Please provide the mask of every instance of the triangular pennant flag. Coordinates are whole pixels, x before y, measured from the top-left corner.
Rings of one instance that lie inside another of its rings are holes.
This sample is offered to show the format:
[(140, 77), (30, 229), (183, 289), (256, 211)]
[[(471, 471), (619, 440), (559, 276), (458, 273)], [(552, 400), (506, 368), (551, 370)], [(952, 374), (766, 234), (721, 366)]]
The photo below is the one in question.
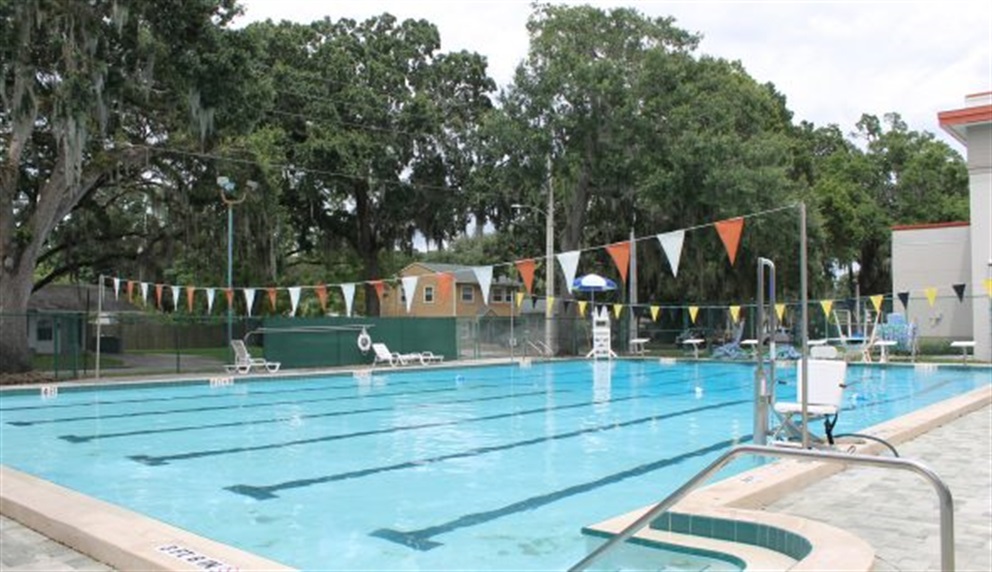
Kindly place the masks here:
[(128, 280), (126, 283), (126, 289), (127, 297), (129, 302), (133, 300), (134, 281)]
[(534, 259), (526, 259), (522, 260), (516, 261), (515, 265), (523, 281), (528, 294), (533, 294), (533, 283), (536, 263)]
[(734, 323), (738, 323), (741, 309), (741, 305), (732, 305), (728, 308), (733, 319)]
[(438, 299), (442, 301), (447, 300), (451, 293), (454, 280), (453, 274), (449, 273), (440, 273), (436, 275), (438, 291)]
[(825, 300), (821, 300), (820, 303), (825, 316), (829, 317), (830, 315), (833, 303), (833, 300), (829, 299)]
[(233, 302), (234, 298), (233, 296), (234, 294), (233, 289), (229, 288), (225, 288), (224, 291), (228, 307), (229, 308), (233, 308)]
[(346, 308), (346, 316), (351, 317), (352, 313), (353, 302), (355, 294), (356, 285), (353, 283), (340, 284)]
[(959, 302), (963, 302), (966, 285), (967, 284), (962, 283), (958, 284), (955, 284), (952, 286), (959, 300)]
[(120, 282), (121, 282), (119, 278), (116, 277), (112, 279), (113, 281), (113, 289), (114, 291), (115, 299), (119, 299)]
[(929, 287), (924, 289), (924, 293), (928, 302), (932, 308), (935, 304), (937, 293), (937, 287)]
[(580, 317), (584, 317), (588, 303), (588, 302), (583, 300), (578, 302), (578, 312)]
[(695, 324), (698, 314), (699, 310), (699, 306), (690, 306), (689, 308), (689, 312), (692, 325), (693, 324)]
[(483, 303), (488, 305), (489, 301), (489, 296), (492, 280), (492, 276), (493, 270), (492, 266), (477, 266), (472, 268), (481, 290), (483, 299)]
[(186, 295), (188, 312), (192, 314), (194, 304), (195, 288), (194, 286), (186, 286)]
[(170, 287), (173, 304), (173, 310), (178, 311), (179, 305), (180, 287), (174, 285)]
[(684, 229), (656, 235), (668, 260), (673, 276), (677, 276), (684, 239), (685, 232)]
[(881, 313), (884, 299), (884, 295), (880, 294), (875, 295), (871, 295), (870, 299), (877, 313)]
[(324, 284), (319, 284), (314, 287), (315, 292), (318, 298), (321, 308), (322, 314), (327, 314), (327, 309), (328, 295), (327, 286)]
[(987, 278), (984, 283), (987, 294), (991, 299), (992, 297), (992, 278)]
[(155, 284), (154, 287), (156, 303), (156, 307), (160, 309), (162, 308), (162, 296), (164, 288), (164, 284)]
[(726, 249), (730, 263), (733, 267), (736, 258), (744, 223), (744, 217), (734, 218), (716, 222), (715, 227)]
[(297, 286), (289, 287), (288, 290), (290, 298), (291, 306), (291, 316), (295, 315), (297, 310), (301, 295), (301, 287)]
[(406, 276), (401, 278), (401, 282), (405, 298), (406, 312), (410, 313), (415, 294), (419, 276)]
[[(569, 292), (572, 292), (574, 280), (581, 251), (576, 250), (560, 253), (556, 255), (559, 263), (565, 276), (566, 285)], [(547, 294), (554, 294), (550, 292)]]
[(256, 294), (256, 288), (245, 288), (242, 290), (246, 305), (247, 313), (249, 317), (252, 316), (252, 310)]
[(208, 312), (208, 314), (212, 312), (212, 307), (214, 302), (215, 296), (215, 288), (206, 288)]
[(650, 307), (650, 312), (652, 319), (652, 321), (657, 321), (659, 313), (660, 313), (660, 306), (653, 305), (651, 306)]
[(631, 243), (627, 241), (611, 244), (606, 247), (607, 251), (611, 257), (620, 273), (622, 282), (626, 283), (629, 268)]
[(546, 301), (546, 316), (550, 318), (553, 314), (553, 310), (554, 306), (555, 298), (554, 296), (547, 296)]
[(776, 315), (780, 324), (784, 321), (784, 316), (786, 308), (786, 304), (782, 303), (776, 303), (775, 306)]
[(906, 292), (899, 292), (897, 295), (904, 308), (904, 309), (908, 310), (908, 306), (910, 294), (907, 290)]
[(522, 292), (516, 292), (515, 295), (516, 307), (520, 308), (521, 307), (522, 307), (524, 297), (524, 293)]
[(375, 280), (368, 283), (373, 287), (378, 298), (380, 303), (382, 302), (383, 295), (385, 287), (384, 281), (380, 280)]
[(147, 304), (148, 302), (148, 297), (149, 283), (145, 282), (140, 282), (140, 290), (142, 298), (142, 303)]
[(270, 304), (270, 308), (273, 313), (275, 313), (277, 309), (277, 300), (278, 292), (277, 288), (273, 287), (267, 287), (267, 293)]
[(621, 315), (623, 309), (623, 305), (618, 303), (613, 305), (613, 312), (616, 319), (619, 319)]

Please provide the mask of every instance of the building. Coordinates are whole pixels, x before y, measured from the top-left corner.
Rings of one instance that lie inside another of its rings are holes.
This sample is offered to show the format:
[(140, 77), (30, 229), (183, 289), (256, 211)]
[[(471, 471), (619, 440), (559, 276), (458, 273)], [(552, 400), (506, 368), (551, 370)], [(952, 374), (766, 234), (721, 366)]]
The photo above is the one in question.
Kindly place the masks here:
[[(475, 317), (485, 315), (507, 317), (511, 315), (513, 295), (520, 285), (504, 277), (494, 278), (490, 288), (488, 305), (485, 301), (479, 281), (471, 268), (458, 265), (422, 262), (416, 262), (405, 267), (399, 273), (400, 278), (417, 276), (418, 280), (408, 313), (405, 293), (400, 283), (385, 287), (382, 298), (381, 315), (385, 317)], [(453, 276), (449, 288), (442, 287), (443, 273)]]
[[(49, 284), (34, 292), (29, 299), (27, 328), (29, 348), (36, 354), (69, 354), (77, 352), (82, 349), (92, 332), (87, 331), (88, 316), (96, 316), (99, 303), (98, 299), (99, 293), (96, 285), (67, 284)], [(139, 309), (126, 301), (104, 293), (103, 308), (105, 312), (135, 312)]]
[[(970, 217), (968, 222), (900, 227), (893, 230), (893, 294), (909, 291), (913, 294), (907, 311), (911, 319), (916, 311), (921, 335), (975, 341), (975, 358), (987, 361), (992, 360), (992, 308), (985, 281), (992, 279), (992, 91), (967, 96), (963, 108), (940, 112), (938, 118), (941, 127), (964, 145), (969, 176)], [(946, 288), (956, 284), (964, 284), (968, 294), (961, 301), (943, 291), (932, 308), (921, 293), (925, 288), (940, 287)]]

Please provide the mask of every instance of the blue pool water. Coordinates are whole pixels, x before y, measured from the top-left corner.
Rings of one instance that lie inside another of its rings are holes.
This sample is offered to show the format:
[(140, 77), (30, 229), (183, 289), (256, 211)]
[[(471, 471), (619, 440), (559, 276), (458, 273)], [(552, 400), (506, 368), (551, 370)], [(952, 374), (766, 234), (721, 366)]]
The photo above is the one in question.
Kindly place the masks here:
[[(0, 460), (4, 464), (228, 544), (307, 570), (547, 570), (568, 568), (588, 551), (581, 527), (660, 500), (734, 443), (749, 441), (752, 427), (753, 364), (619, 362), (580, 362), (411, 371), (379, 370), (372, 377), (334, 376), (246, 381), (236, 377), (234, 385), (213, 387), (206, 383), (92, 387), (42, 398), (37, 391), (0, 392)], [(846, 404), (834, 433), (852, 432), (990, 383), (989, 370), (946, 367), (929, 370), (850, 366)], [(779, 368), (780, 398), (794, 399), (795, 368)], [(730, 471), (754, 466), (739, 460)]]

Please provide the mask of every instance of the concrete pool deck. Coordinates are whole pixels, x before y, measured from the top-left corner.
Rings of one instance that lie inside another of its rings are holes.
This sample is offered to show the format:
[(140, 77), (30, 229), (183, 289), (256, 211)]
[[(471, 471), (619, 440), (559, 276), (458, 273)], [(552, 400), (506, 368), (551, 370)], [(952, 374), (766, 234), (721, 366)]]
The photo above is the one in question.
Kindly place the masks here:
[[(814, 483), (803, 491), (790, 490), (762, 503), (768, 512), (785, 513), (821, 521), (859, 536), (875, 549), (875, 570), (914, 570), (939, 569), (939, 560), (936, 499), (927, 485), (912, 474), (889, 475), (876, 469), (850, 469)], [(897, 433), (885, 436), (897, 443), (902, 456), (925, 462), (947, 481), (954, 496), (957, 570), (992, 570), (992, 459), (990, 386), (927, 408), (929, 420), (913, 413)], [(39, 483), (7, 478), (11, 472), (0, 482), (0, 533), (0, 569), (9, 572), (76, 570), (137, 570), (136, 566), (102, 564), (31, 530), (6, 516), (34, 524), (19, 508), (21, 501), (33, 502)], [(49, 510), (73, 512), (99, 529), (104, 515), (115, 517), (114, 507), (96, 512), (71, 508), (64, 498)], [(141, 570), (203, 570), (168, 554), (161, 566), (140, 566)], [(254, 560), (255, 564), (240, 565), (241, 570), (284, 569), (276, 563)], [(49, 534), (75, 546), (80, 533), (63, 526), (70, 534)], [(126, 524), (116, 535), (132, 535), (134, 524)], [(209, 552), (211, 556), (233, 563), (227, 553)], [(162, 536), (144, 547), (164, 545)], [(52, 528), (36, 527), (47, 532)]]

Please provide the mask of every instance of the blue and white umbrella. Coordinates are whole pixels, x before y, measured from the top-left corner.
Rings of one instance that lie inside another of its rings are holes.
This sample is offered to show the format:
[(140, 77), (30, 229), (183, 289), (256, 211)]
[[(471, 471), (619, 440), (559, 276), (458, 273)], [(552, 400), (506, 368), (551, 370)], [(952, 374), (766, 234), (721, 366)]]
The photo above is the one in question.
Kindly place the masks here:
[(597, 274), (591, 273), (575, 279), (573, 282), (573, 289), (586, 292), (600, 292), (614, 290), (618, 287), (613, 280), (603, 277)]

